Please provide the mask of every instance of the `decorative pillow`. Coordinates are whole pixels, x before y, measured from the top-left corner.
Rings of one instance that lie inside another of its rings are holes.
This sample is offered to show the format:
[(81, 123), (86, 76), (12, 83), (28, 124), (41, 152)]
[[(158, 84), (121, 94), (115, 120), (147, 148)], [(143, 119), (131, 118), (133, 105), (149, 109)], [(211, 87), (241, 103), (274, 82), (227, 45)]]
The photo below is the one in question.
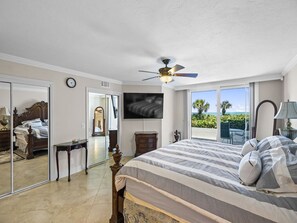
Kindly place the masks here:
[(257, 149), (257, 143), (258, 143), (256, 138), (252, 138), (254, 139), (251, 139), (245, 142), (245, 143), (242, 148), (241, 153), (242, 156), (246, 155), (248, 152), (253, 151)]
[(260, 156), (258, 151), (252, 151), (248, 153), (247, 153), (242, 159), (239, 165), (239, 169), (238, 171), (241, 182), (245, 185), (251, 185), (255, 183), (259, 177), (261, 173), (262, 167)]
[(155, 97), (156, 96), (152, 96), (150, 97), (146, 97), (145, 100), (146, 102), (151, 103), (154, 101)]
[(42, 126), (42, 122), (41, 121), (37, 122), (30, 122), (32, 123), (29, 122), (22, 126), (29, 127), (31, 126), (31, 128), (41, 127)]
[(41, 122), (41, 119), (39, 118), (35, 118), (37, 119), (27, 120), (22, 122), (22, 125), (26, 125), (27, 123), (40, 122)]
[(42, 122), (42, 126), (48, 126), (48, 119), (46, 119)]
[(284, 192), (297, 192), (297, 157), (290, 152), (288, 146), (281, 146), (283, 147), (274, 148), (260, 153), (261, 161), (262, 161), (263, 169), (259, 179), (256, 185), (257, 190), (261, 190), (266, 191), (283, 193)]
[(257, 144), (257, 149), (260, 153), (266, 150), (273, 149), (271, 148), (276, 148), (282, 146), (292, 144), (294, 144), (293, 140), (290, 139), (286, 137), (278, 135), (279, 136), (270, 136), (263, 139)]
[(285, 146), (286, 147), (290, 150), (290, 152), (296, 156), (297, 156), (297, 145), (295, 142), (294, 144), (290, 144)]
[(156, 98), (154, 102), (156, 104), (162, 105), (163, 99), (161, 98)]

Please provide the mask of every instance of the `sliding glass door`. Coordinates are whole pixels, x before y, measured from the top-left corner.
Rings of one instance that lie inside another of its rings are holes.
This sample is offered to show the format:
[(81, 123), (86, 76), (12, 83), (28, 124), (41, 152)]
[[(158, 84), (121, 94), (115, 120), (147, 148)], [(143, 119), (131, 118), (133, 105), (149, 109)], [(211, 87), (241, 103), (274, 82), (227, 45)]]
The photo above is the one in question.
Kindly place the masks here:
[(249, 137), (249, 117), (250, 113), (249, 96), (249, 87), (241, 87), (239, 88), (235, 88), (221, 89), (220, 92), (220, 137), (221, 141), (233, 144), (243, 144)]
[(243, 86), (244, 87), (228, 88), (222, 88), (217, 90), (205, 91), (198, 91), (192, 92), (191, 109), (192, 113), (191, 118), (191, 137), (194, 138), (210, 139), (232, 144), (243, 144), (249, 137), (249, 117), (250, 113), (249, 87)]

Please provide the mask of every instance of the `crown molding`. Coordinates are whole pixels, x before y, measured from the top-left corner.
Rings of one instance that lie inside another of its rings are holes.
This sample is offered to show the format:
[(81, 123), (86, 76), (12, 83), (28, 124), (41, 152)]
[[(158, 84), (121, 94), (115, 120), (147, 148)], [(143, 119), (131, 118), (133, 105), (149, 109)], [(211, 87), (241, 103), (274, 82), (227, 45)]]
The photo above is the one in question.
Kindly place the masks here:
[(29, 59), (8, 54), (2, 53), (0, 53), (0, 59), (7, 61), (36, 67), (50, 70), (73, 75), (96, 80), (104, 81), (116, 84), (122, 84), (122, 82), (118, 80), (108, 78), (97, 75), (87, 73), (75, 70), (49, 64)]
[(297, 55), (294, 56), (296, 57), (293, 57), (285, 67), (282, 72), (281, 75), (284, 76), (288, 74), (296, 65), (297, 67)]

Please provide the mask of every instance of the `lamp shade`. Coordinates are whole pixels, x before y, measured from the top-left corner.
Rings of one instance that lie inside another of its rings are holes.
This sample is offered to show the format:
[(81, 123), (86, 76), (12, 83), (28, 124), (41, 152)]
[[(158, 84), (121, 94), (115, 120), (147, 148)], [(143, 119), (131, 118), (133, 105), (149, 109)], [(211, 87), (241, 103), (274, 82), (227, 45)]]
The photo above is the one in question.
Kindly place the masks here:
[(171, 82), (173, 80), (172, 76), (164, 75), (165, 76), (161, 76), (160, 79), (162, 82), (167, 83)]
[(7, 108), (8, 107), (3, 107), (1, 108), (0, 109), (0, 116), (10, 116), (10, 114)]
[(287, 101), (289, 102), (281, 102), (280, 108), (278, 112), (275, 116), (274, 118), (277, 119), (297, 119), (297, 103), (292, 101)]

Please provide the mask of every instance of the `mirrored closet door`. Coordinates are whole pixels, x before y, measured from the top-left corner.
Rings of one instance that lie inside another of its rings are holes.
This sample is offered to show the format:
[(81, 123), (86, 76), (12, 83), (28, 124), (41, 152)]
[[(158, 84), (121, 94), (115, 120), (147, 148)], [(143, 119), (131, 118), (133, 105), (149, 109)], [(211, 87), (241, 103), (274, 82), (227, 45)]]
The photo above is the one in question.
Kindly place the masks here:
[[(1, 121), (0, 139), (2, 133), (3, 139), (0, 143), (1, 150), (0, 161), (1, 180), (0, 187), (0, 196), (24, 189), (29, 188), (44, 182), (47, 182), (49, 178), (49, 95), (49, 87), (45, 87), (27, 84), (11, 83), (1, 83), (0, 95), (3, 109), (1, 108), (3, 112), (0, 116)], [(1, 160), (6, 159), (6, 161), (1, 164)]]

